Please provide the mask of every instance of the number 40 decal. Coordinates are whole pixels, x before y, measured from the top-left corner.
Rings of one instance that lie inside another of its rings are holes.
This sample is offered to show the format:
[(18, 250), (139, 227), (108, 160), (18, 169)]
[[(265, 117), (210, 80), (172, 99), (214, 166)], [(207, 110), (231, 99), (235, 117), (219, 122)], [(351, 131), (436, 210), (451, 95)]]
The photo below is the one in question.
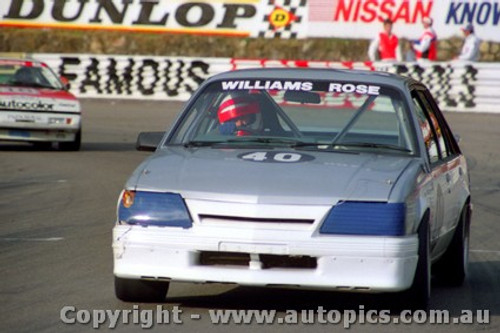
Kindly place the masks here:
[(238, 157), (245, 160), (257, 162), (272, 163), (294, 163), (301, 162), (310, 161), (314, 159), (314, 157), (310, 155), (288, 152), (269, 152), (255, 151), (257, 152), (252, 152), (239, 155)]

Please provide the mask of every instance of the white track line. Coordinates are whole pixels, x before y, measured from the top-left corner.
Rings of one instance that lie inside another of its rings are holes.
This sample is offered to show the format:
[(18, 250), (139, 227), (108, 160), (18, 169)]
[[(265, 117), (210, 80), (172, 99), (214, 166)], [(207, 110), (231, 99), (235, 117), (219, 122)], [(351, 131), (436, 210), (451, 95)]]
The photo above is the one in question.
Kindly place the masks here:
[(60, 241), (64, 239), (65, 238), (60, 237), (40, 238), (17, 237), (8, 237), (6, 238), (0, 238), (0, 241), (11, 242), (49, 242)]
[(500, 256), (500, 251), (490, 250), (470, 250), (470, 252), (483, 253), (488, 253), (499, 254)]

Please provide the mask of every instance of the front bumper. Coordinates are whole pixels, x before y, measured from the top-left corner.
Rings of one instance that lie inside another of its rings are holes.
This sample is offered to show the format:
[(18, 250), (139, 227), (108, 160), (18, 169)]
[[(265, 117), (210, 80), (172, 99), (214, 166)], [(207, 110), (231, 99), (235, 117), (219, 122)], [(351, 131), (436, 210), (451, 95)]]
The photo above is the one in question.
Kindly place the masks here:
[(36, 142), (41, 141), (62, 142), (75, 140), (76, 133), (81, 130), (81, 113), (75, 113), (39, 112), (4, 111), (0, 111), (0, 140)]
[[(291, 286), (305, 288), (375, 292), (394, 292), (409, 288), (412, 283), (418, 259), (418, 239), (416, 235), (403, 237), (311, 235), (303, 230), (275, 230), (256, 225), (250, 228), (244, 228), (212, 225), (208, 226), (196, 225), (189, 229), (166, 227), (147, 227), (124, 225), (115, 225), (113, 233), (114, 271), (115, 276), (134, 279), (163, 279), (199, 283), (214, 282), (256, 286)], [(291, 257), (309, 256), (316, 259), (316, 267), (298, 268), (263, 268), (255, 254), (264, 254)], [(219, 265), (207, 265), (200, 262), (201, 253), (208, 252), (245, 253), (253, 254), (251, 262), (247, 266)]]

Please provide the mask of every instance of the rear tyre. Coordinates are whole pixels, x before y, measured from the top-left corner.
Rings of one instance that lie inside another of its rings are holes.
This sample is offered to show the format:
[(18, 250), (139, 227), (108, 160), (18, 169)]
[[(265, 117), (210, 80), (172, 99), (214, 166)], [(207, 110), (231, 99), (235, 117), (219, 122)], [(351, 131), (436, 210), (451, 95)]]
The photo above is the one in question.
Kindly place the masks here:
[(63, 151), (77, 151), (80, 149), (81, 143), (81, 130), (80, 130), (75, 134), (75, 138), (73, 141), (67, 142), (59, 142), (59, 149)]
[(430, 253), (430, 230), (428, 221), (425, 219), (420, 224), (418, 232), (419, 245), (418, 252), (418, 261), (414, 279), (411, 287), (407, 290), (401, 293), (401, 301), (405, 304), (406, 308), (410, 308), (412, 310), (427, 310), (428, 308), (431, 290), (431, 276)]
[(471, 214), (470, 206), (468, 203), (462, 210), (453, 238), (448, 248), (445, 253), (434, 266), (435, 276), (440, 282), (448, 286), (457, 287), (461, 286), (463, 283), (467, 274), (469, 255), (470, 218)]
[(127, 302), (160, 302), (164, 301), (169, 288), (169, 282), (165, 281), (155, 281), (135, 279), (130, 279), (120, 278), (115, 276), (114, 280), (115, 292), (116, 297), (121, 300)]

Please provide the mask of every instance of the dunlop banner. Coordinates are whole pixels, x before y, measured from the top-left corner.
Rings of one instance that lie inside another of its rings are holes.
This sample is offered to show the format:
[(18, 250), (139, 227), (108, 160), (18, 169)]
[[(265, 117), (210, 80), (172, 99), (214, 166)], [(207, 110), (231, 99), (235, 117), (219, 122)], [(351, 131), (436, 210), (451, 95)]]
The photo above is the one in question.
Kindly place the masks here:
[(306, 0), (280, 0), (276, 1), (242, 0), (200, 1), (163, 0), (0, 0), (0, 26), (81, 29), (95, 29), (149, 32), (181, 33), (249, 37), (267, 37), (296, 38), (305, 37), (304, 15), (307, 13)]

